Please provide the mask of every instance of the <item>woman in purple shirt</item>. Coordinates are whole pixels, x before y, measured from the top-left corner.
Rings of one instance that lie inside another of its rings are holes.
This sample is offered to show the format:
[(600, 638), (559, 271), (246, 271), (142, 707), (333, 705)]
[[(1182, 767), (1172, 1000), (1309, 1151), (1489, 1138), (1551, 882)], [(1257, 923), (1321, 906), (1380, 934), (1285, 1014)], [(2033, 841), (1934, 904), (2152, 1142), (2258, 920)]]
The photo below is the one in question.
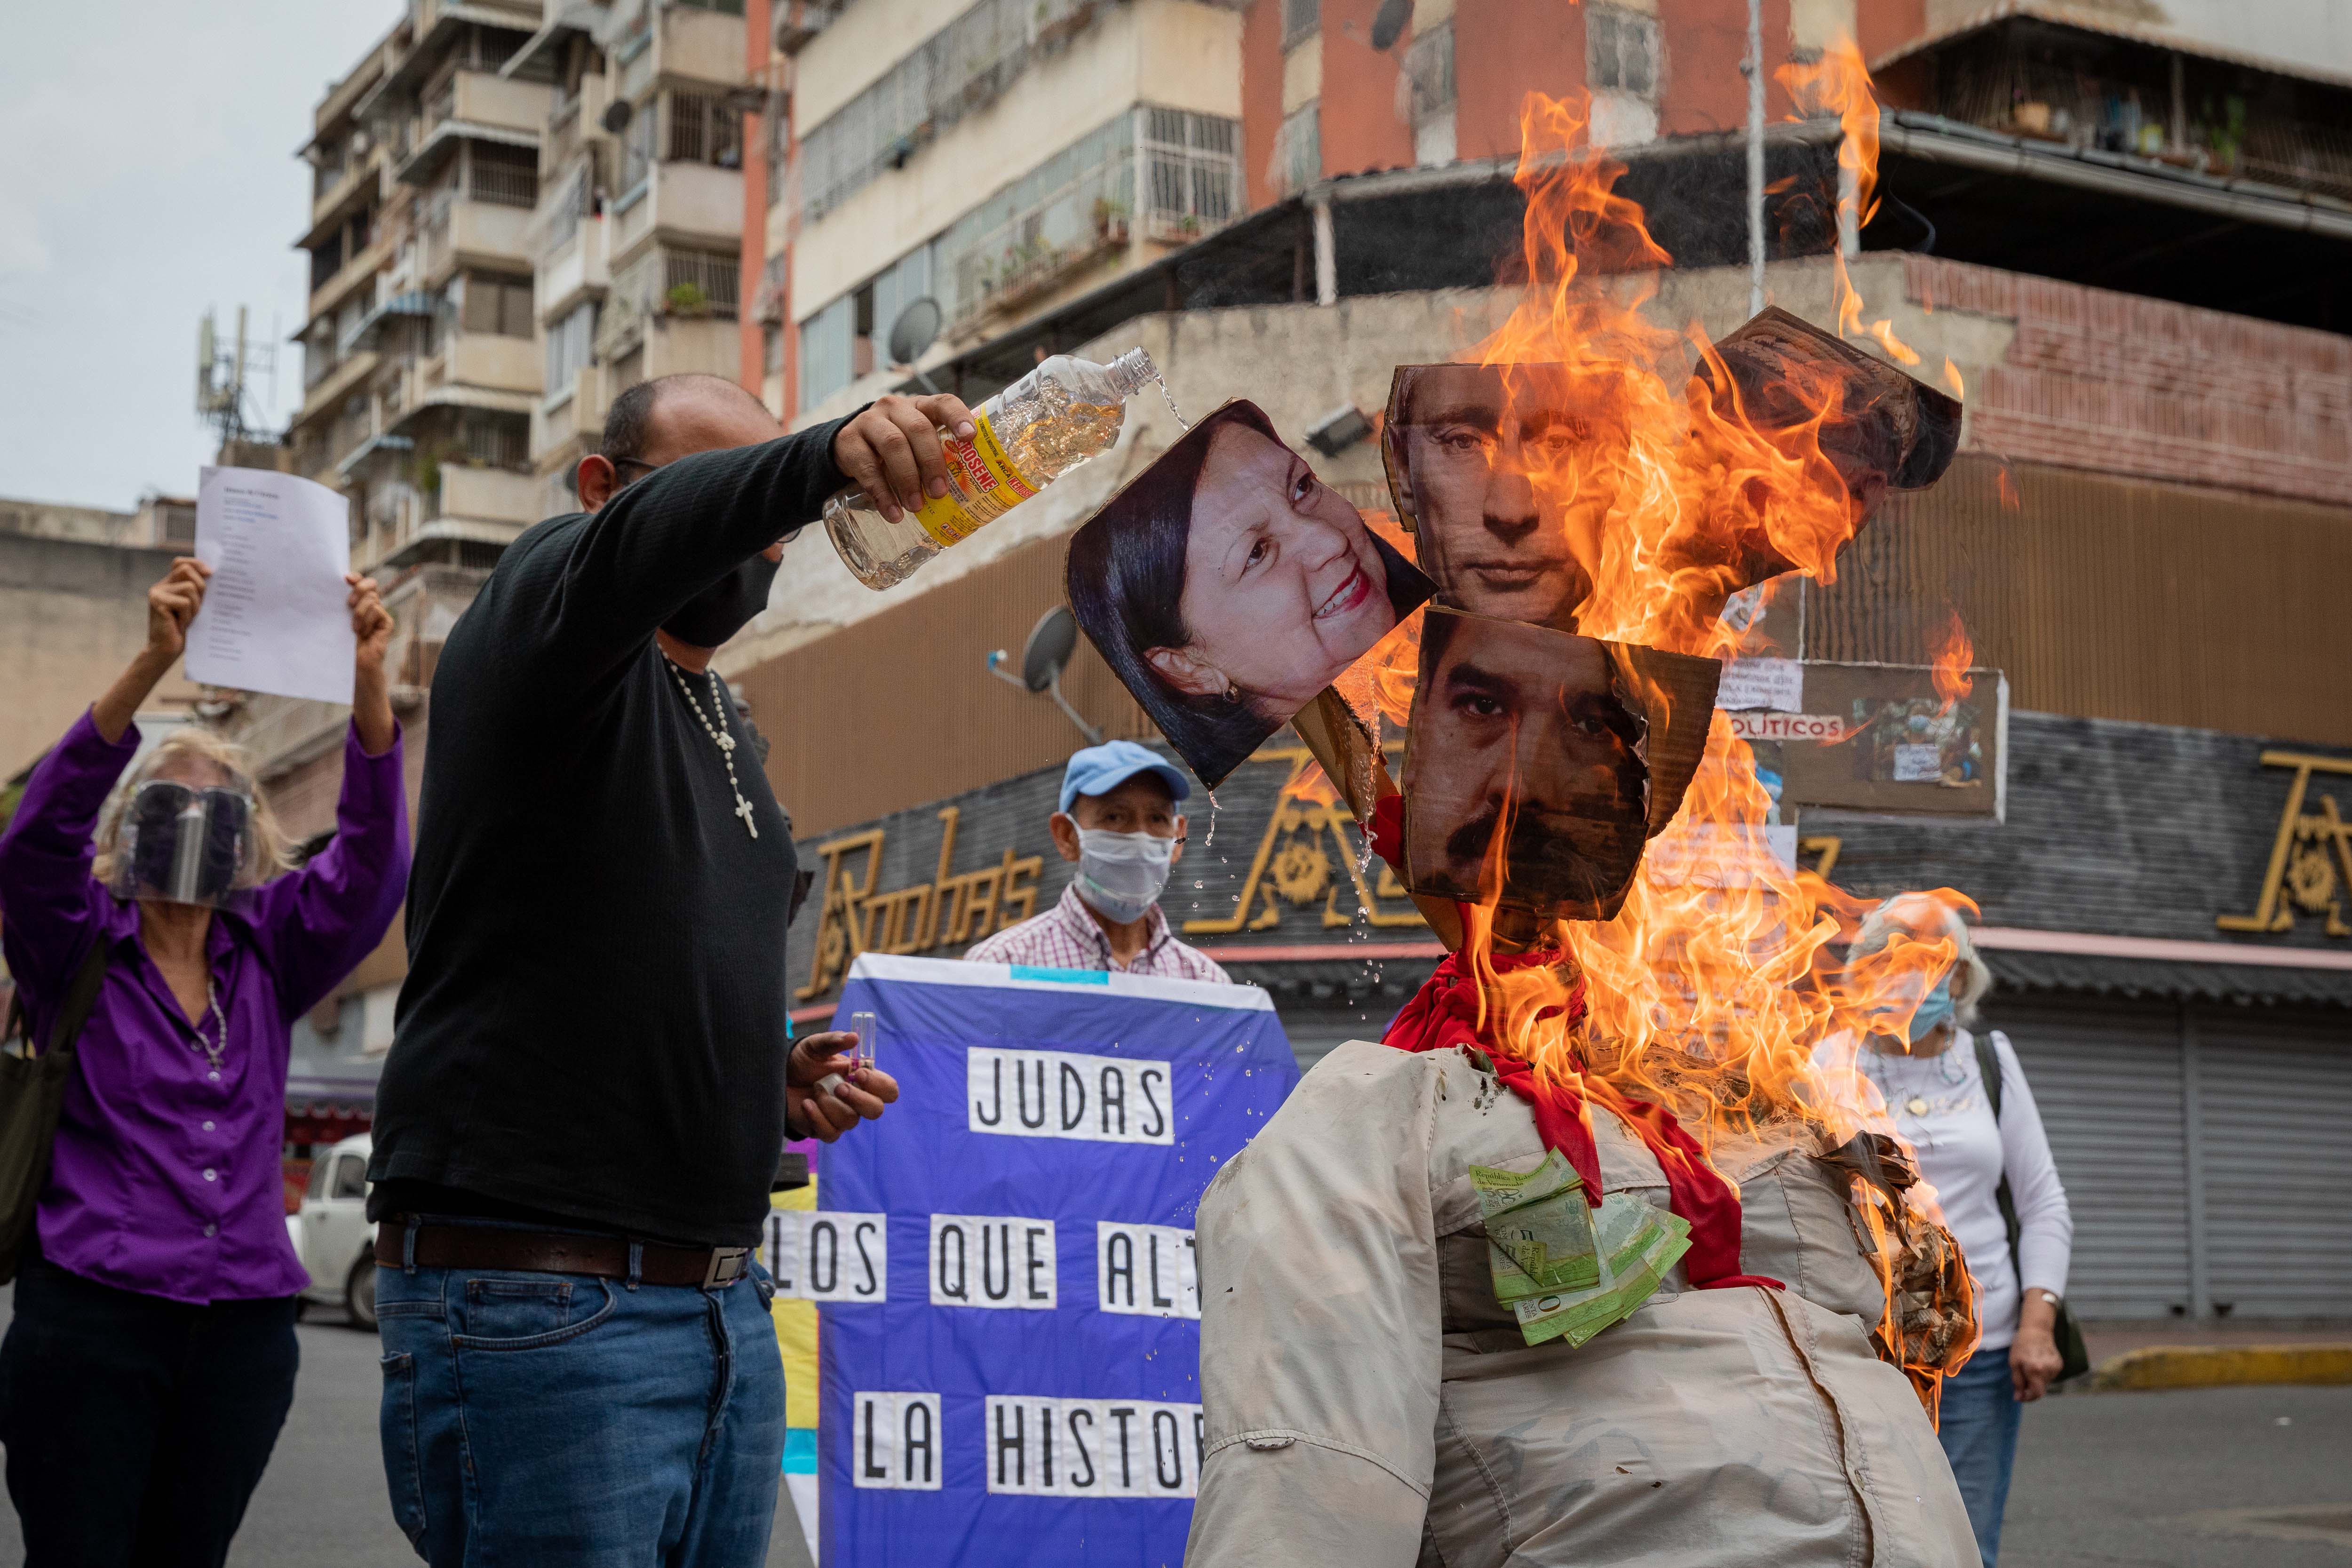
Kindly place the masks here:
[(347, 577), (357, 647), (353, 712), (332, 844), (288, 875), (282, 845), (240, 750), (193, 729), (156, 746), (100, 819), (139, 742), (134, 712), (180, 655), (210, 569), (184, 558), (150, 593), (148, 646), (35, 769), (0, 846), (0, 939), (35, 1040), (43, 1039), (94, 943), (106, 943), (106, 969), (63, 1100), (50, 1173), (16, 1286), (14, 1319), (0, 1352), (0, 1437), (29, 1564), (220, 1564), (291, 1403), (296, 1369), (295, 1296), (308, 1282), (284, 1226), (280, 1165), (291, 1021), (320, 1001), (382, 939), (402, 899), (410, 854), (401, 752), (383, 663), (392, 625), (373, 581)]

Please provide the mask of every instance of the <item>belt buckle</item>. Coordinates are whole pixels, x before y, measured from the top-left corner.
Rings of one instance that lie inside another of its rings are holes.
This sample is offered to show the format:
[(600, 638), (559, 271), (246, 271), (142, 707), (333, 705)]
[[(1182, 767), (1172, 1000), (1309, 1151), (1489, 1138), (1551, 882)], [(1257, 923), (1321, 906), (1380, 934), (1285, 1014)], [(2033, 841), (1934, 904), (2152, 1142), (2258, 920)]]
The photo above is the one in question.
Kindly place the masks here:
[(707, 1289), (731, 1284), (744, 1273), (743, 1263), (751, 1249), (740, 1247), (715, 1247), (710, 1250), (709, 1261), (700, 1288)]

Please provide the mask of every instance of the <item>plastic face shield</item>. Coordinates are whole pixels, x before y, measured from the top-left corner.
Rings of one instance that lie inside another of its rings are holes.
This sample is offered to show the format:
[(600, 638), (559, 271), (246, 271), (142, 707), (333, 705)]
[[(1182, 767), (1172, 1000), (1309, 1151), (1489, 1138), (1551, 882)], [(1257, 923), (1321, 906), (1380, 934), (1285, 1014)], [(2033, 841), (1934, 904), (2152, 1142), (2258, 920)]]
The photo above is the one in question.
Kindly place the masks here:
[(236, 886), (250, 844), (251, 799), (241, 791), (222, 787), (198, 788), (170, 780), (152, 780), (139, 785), (126, 809), (111, 891), (121, 897), (211, 906), (218, 906)]

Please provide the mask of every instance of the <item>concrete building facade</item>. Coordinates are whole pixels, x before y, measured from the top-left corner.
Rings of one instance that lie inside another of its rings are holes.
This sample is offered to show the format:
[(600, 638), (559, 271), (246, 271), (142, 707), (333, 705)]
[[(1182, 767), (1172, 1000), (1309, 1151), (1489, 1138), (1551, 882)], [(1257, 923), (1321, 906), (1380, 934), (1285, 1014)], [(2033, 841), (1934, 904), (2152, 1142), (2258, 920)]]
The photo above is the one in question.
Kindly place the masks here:
[[(145, 645), (147, 591), (194, 542), (194, 501), (153, 495), (131, 512), (0, 497), (0, 789), (32, 764)], [(153, 702), (160, 709), (187, 710), (199, 692), (175, 674), (160, 688)]]
[(528, 439), (540, 382), (530, 230), (539, 195), (539, 136), (547, 118), (548, 86), (500, 77), (499, 68), (540, 24), (539, 0), (421, 0), (320, 104), (304, 153), (319, 172), (310, 225), (300, 244), (311, 253), (314, 286), (303, 343), (307, 396), (288, 435), (298, 471), (344, 490), (354, 501), (354, 563), (390, 570), (428, 561), (483, 564), (537, 515)]
[(595, 448), (610, 397), (633, 383), (686, 371), (737, 376), (742, 295), (744, 22), (738, 6), (632, 0), (621, 5), (565, 7), (500, 68), (508, 79), (549, 81), (552, 96), (541, 142), (540, 205), (534, 218), (535, 285), (542, 356), (541, 392), (532, 414), (531, 453), (542, 515), (576, 506), (572, 485), (577, 458)]

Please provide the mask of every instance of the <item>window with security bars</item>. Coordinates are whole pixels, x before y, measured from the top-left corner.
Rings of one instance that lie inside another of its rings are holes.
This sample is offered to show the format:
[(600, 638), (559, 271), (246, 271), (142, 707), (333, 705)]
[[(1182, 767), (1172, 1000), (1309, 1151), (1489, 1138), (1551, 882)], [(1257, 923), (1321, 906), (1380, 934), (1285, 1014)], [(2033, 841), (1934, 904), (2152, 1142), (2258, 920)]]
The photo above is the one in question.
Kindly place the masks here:
[(1659, 34), (1655, 17), (1613, 6), (1596, 5), (1587, 7), (1588, 86), (1594, 90), (1612, 89), (1647, 99), (1655, 95), (1659, 74)]
[(531, 280), (525, 279), (506, 279), (471, 272), (465, 277), (460, 324), (464, 331), (522, 337), (533, 336)]
[(1406, 51), (1404, 64), (1410, 96), (1411, 122), (1414, 137), (1416, 163), (1423, 165), (1450, 163), (1455, 158), (1456, 100), (1453, 24), (1451, 19), (1414, 37)]
[(1140, 148), (1145, 216), (1157, 233), (1172, 229), (1181, 235), (1204, 233), (1231, 220), (1242, 205), (1238, 122), (1219, 117), (1160, 108), (1144, 110)]
[(1286, 192), (1297, 192), (1320, 179), (1322, 160), (1319, 138), (1319, 101), (1310, 101), (1285, 120), (1281, 127), (1277, 166)]
[(535, 149), (481, 143), (470, 148), (468, 194), (478, 201), (529, 209), (536, 205), (539, 193), (538, 156)]
[(530, 461), (528, 420), (522, 417), (485, 410), (467, 410), (459, 429), (463, 458), (472, 461), (494, 467), (513, 468), (528, 467)]
[(741, 160), (740, 137), (741, 113), (729, 110), (721, 94), (687, 91), (667, 93), (668, 131), (667, 161), (700, 163), (726, 168), (740, 168)]
[(1301, 42), (1317, 32), (1319, 26), (1319, 0), (1283, 0), (1283, 25), (1282, 46), (1286, 50)]
[(663, 252), (663, 302), (670, 313), (734, 315), (740, 305), (740, 261), (737, 256), (689, 250), (674, 250)]

